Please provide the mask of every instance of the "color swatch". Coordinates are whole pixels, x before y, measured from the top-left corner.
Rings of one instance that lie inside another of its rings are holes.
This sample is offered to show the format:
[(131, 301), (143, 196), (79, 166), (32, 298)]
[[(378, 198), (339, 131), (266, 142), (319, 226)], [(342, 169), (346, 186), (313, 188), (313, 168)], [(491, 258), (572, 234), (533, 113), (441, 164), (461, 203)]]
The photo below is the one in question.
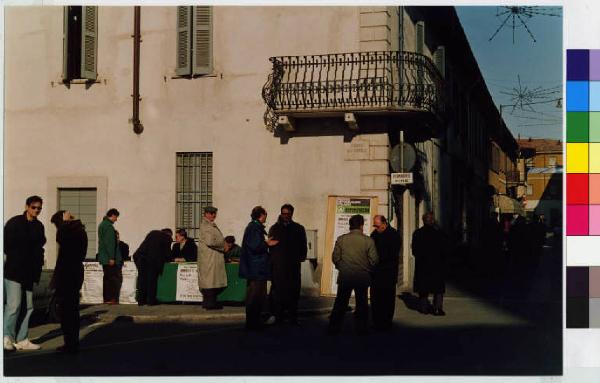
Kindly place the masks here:
[(567, 84), (566, 88), (567, 128), (566, 160), (567, 180), (567, 209), (566, 236), (600, 236), (600, 50), (567, 50)]
[(600, 328), (600, 267), (567, 267), (567, 313), (566, 328)]

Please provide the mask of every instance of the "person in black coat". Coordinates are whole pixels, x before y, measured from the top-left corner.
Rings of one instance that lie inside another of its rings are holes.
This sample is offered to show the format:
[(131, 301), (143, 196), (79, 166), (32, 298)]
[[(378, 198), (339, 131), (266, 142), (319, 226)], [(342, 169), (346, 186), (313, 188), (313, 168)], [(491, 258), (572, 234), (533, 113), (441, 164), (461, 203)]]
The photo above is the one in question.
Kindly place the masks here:
[(268, 250), (269, 246), (275, 245), (279, 242), (270, 238), (265, 239), (266, 234), (264, 224), (266, 222), (267, 214), (266, 210), (261, 206), (257, 206), (252, 209), (251, 216), (252, 221), (247, 226), (244, 233), (240, 258), (239, 277), (247, 279), (246, 298), (245, 302), (246, 310), (246, 330), (258, 330), (262, 329), (263, 325), (261, 317), (261, 311), (266, 301), (267, 295), (267, 280), (271, 279), (272, 272)]
[(175, 235), (175, 242), (172, 247), (169, 262), (196, 262), (198, 254), (198, 249), (193, 239), (189, 239), (187, 233), (185, 229), (177, 229)]
[(75, 220), (71, 212), (60, 210), (52, 216), (51, 221), (57, 228), (56, 240), (58, 245), (58, 256), (51, 283), (55, 290), (64, 342), (57, 350), (62, 352), (75, 353), (79, 351), (79, 324), (80, 320), (79, 309), (80, 290), (84, 279), (84, 273), (83, 262), (86, 256), (88, 244), (88, 240), (84, 225), (79, 220)]
[(301, 286), (301, 262), (305, 261), (307, 256), (307, 241), (304, 227), (292, 220), (294, 209), (292, 205), (286, 204), (281, 207), (281, 214), (277, 222), (270, 228), (268, 237), (280, 241), (270, 249), (270, 253), (272, 268), (272, 281), (271, 288), (273, 311), (277, 323), (283, 323), (287, 318), (292, 324), (297, 324), (297, 309)]
[(372, 277), (372, 282), (370, 290), (372, 316), (375, 328), (381, 330), (389, 330), (392, 326), (392, 322), (395, 308), (396, 290), (400, 253), (400, 238), (397, 230), (388, 225), (386, 218), (380, 214), (374, 217), (373, 225), (375, 229), (370, 236), (374, 240), (379, 258), (379, 262), (375, 267)]
[[(27, 338), (29, 319), (33, 311), (33, 283), (39, 283), (44, 257), (44, 245), (46, 241), (43, 224), (37, 218), (42, 209), (42, 199), (38, 196), (32, 196), (26, 199), (26, 209), (24, 213), (13, 217), (4, 225), (4, 252), (5, 256), (4, 271), (4, 290), (6, 301), (4, 308), (4, 350), (25, 349), (38, 349), (41, 347), (30, 342)], [(24, 293), (26, 298), (26, 314), (17, 330), (17, 321), (21, 308), (22, 297)]]
[[(119, 249), (121, 254), (122, 260), (123, 262), (127, 261), (131, 261), (131, 259), (129, 245), (123, 241), (120, 240), (120, 235), (119, 231), (115, 230), (116, 238)], [(122, 267), (122, 263), (120, 266)]]
[(156, 295), (158, 278), (162, 271), (164, 264), (169, 259), (172, 239), (172, 230), (167, 228), (160, 230), (153, 230), (149, 232), (142, 243), (133, 255), (134, 261), (138, 270), (138, 298), (137, 296), (138, 305), (157, 305)]
[(413, 233), (412, 240), (412, 250), (415, 260), (414, 290), (419, 294), (419, 312), (425, 314), (429, 313), (429, 306), (428, 295), (433, 293), (433, 315), (445, 315), (443, 308), (443, 295), (445, 292), (445, 282), (444, 278), (445, 270), (445, 253), (447, 245), (447, 239), (443, 232), (435, 225), (434, 216), (432, 212), (427, 212), (422, 216), (424, 226), (418, 229)]

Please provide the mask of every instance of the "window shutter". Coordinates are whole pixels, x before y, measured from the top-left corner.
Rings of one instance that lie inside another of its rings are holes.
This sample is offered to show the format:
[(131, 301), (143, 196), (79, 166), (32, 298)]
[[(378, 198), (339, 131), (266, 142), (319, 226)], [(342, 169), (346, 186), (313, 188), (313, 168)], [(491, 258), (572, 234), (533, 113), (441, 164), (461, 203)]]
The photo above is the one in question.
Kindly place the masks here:
[(68, 13), (69, 7), (64, 5), (63, 10), (63, 66), (62, 77), (64, 80), (68, 79), (68, 26), (69, 28), (68, 19)]
[(208, 6), (196, 6), (194, 9), (193, 21), (194, 25), (193, 44), (193, 57), (192, 62), (194, 74), (208, 74), (212, 73), (212, 7)]
[(191, 42), (191, 28), (190, 17), (192, 7), (188, 6), (177, 6), (177, 41), (176, 74), (180, 76), (189, 75), (191, 74), (191, 62), (190, 58)]
[(422, 21), (418, 21), (416, 25), (416, 53), (422, 54), (424, 53), (425, 35), (425, 23)]
[(442, 78), (445, 78), (445, 47), (443, 46), (439, 46), (436, 50), (434, 54), (434, 61), (435, 65), (440, 73)]
[(93, 6), (84, 6), (82, 10), (82, 27), (81, 58), (81, 78), (92, 80), (96, 80), (97, 76), (97, 7)]

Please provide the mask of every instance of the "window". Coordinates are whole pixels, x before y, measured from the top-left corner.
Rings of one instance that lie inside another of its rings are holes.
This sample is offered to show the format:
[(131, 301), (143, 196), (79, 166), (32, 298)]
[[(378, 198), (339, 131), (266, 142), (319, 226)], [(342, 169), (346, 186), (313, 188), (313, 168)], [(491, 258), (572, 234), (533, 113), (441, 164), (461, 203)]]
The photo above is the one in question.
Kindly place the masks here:
[(533, 195), (533, 185), (527, 185), (527, 195)]
[(548, 157), (548, 166), (551, 167), (556, 167), (556, 157), (552, 156), (550, 157)]
[(96, 80), (97, 76), (97, 7), (89, 6), (64, 6), (63, 54), (63, 81), (67, 82), (77, 79)]
[(86, 259), (95, 259), (96, 251), (96, 243), (97, 223), (96, 219), (97, 209), (97, 188), (58, 188), (58, 210), (69, 210), (76, 218), (81, 220), (85, 227), (88, 238), (88, 246)]
[(177, 153), (176, 164), (176, 220), (177, 228), (185, 228), (190, 238), (198, 239), (199, 227), (204, 207), (212, 205), (212, 192), (213, 164), (212, 153)]
[(180, 76), (189, 76), (209, 74), (212, 73), (212, 7), (208, 6), (179, 6), (177, 9), (177, 39), (176, 74)]

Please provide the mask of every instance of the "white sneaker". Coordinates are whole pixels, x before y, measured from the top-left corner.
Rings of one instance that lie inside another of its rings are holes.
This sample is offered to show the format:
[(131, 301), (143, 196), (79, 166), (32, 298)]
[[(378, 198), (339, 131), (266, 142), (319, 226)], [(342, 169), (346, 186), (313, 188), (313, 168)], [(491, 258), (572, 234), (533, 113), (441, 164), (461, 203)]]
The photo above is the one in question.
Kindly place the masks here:
[(271, 325), (275, 324), (276, 320), (275, 316), (272, 316), (272, 315), (263, 323), (266, 325)]
[(8, 336), (4, 336), (4, 339), (3, 344), (4, 350), (10, 351), (15, 350), (13, 337)]
[(18, 350), (38, 350), (42, 347), (38, 345), (31, 342), (30, 342), (29, 338), (24, 340), (13, 344), (17, 351)]

